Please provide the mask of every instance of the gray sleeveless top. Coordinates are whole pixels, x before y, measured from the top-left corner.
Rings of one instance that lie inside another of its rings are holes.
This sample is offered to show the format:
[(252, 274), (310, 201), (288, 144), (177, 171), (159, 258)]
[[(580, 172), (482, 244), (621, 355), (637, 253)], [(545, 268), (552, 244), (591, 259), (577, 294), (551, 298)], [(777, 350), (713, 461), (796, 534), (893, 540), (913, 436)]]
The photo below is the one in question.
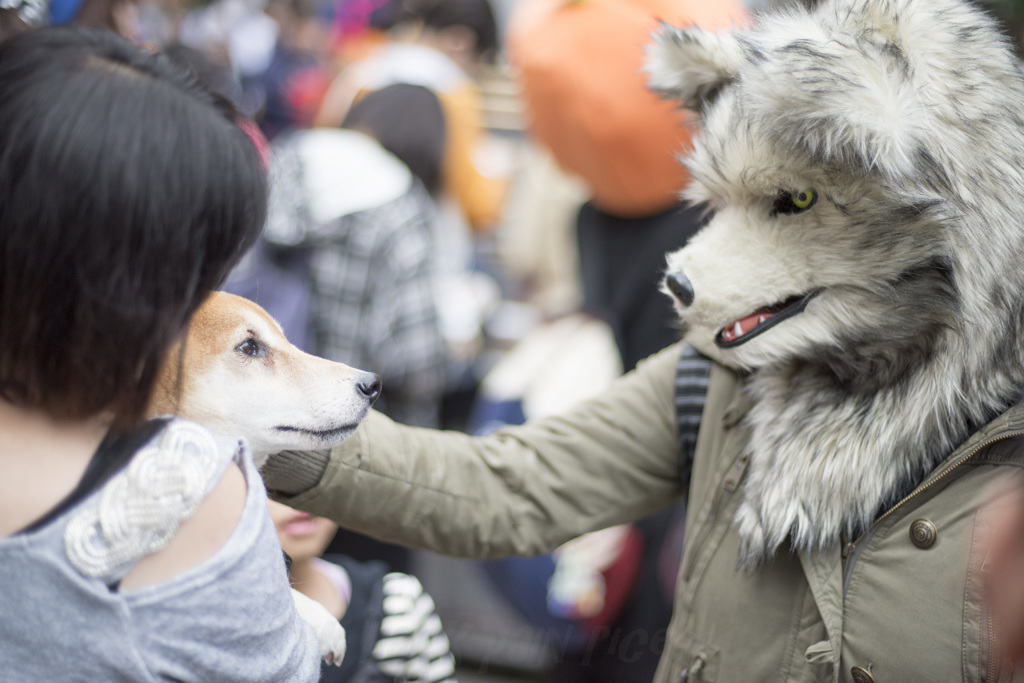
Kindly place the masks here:
[[(290, 593), (286, 570), (276, 533), (267, 511), (265, 490), (247, 447), (238, 440), (214, 436), (194, 423), (174, 420), (133, 455), (130, 464), (82, 500), (43, 525), (0, 540), (0, 680), (25, 682), (88, 681), (183, 681), (208, 682), (249, 681), (317, 681), (320, 668), (319, 644), (311, 628), (297, 616)], [(214, 486), (232, 460), (241, 468), (249, 488), (241, 520), (225, 544), (210, 559), (170, 580), (131, 591), (119, 591), (119, 580), (146, 554), (163, 547)]]

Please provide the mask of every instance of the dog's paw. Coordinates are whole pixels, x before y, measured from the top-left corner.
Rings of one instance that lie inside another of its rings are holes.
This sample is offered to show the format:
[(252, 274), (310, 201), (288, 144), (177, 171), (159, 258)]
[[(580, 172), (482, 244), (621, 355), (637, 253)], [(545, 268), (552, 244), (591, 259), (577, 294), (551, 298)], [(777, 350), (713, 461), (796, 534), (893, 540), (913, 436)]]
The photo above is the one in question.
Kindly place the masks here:
[(319, 603), (293, 589), (292, 594), (296, 609), (302, 619), (311, 625), (320, 643), (321, 658), (328, 664), (340, 666), (345, 655), (346, 649), (346, 640), (345, 633), (338, 620)]

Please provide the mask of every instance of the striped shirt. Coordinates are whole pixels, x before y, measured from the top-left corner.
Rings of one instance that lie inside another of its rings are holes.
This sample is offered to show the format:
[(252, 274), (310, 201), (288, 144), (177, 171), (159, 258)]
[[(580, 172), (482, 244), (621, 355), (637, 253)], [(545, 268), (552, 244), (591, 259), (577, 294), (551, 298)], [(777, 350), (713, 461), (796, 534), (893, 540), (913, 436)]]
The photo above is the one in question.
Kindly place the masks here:
[(414, 683), (454, 683), (455, 666), (448, 638), (444, 632), (432, 598), (414, 576), (398, 573), (390, 573), (384, 577), (384, 590), (383, 617), (380, 627), (380, 636), (373, 649), (373, 654), (381, 671), (399, 680)]

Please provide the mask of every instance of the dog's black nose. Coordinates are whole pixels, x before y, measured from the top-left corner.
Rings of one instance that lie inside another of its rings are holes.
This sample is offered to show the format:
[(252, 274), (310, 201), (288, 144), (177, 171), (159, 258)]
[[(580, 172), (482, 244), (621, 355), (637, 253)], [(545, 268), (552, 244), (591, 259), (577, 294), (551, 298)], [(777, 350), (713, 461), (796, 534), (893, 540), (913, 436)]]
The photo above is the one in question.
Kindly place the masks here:
[(694, 300), (694, 293), (692, 285), (688, 279), (681, 271), (677, 271), (666, 276), (665, 281), (667, 287), (674, 296), (685, 306), (690, 306)]
[(381, 392), (382, 384), (380, 376), (372, 373), (364, 373), (357, 381), (357, 388), (359, 392), (367, 398), (370, 403), (373, 403), (379, 396)]

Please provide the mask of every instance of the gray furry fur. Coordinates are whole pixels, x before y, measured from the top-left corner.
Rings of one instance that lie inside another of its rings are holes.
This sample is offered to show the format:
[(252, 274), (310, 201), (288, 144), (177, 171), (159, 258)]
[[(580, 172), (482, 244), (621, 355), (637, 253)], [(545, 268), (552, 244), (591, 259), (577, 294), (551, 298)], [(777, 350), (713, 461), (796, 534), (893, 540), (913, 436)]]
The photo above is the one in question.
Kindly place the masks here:
[[(816, 550), (856, 536), (978, 428), (1019, 400), (1024, 382), (1024, 78), (1007, 43), (987, 14), (956, 0), (828, 0), (812, 11), (798, 8), (756, 19), (752, 27), (721, 35), (662, 26), (647, 54), (650, 87), (699, 112), (702, 131), (684, 160), (693, 178), (684, 195), (711, 206), (713, 217), (685, 248), (668, 256), (667, 275), (685, 274), (695, 292), (691, 305), (675, 302), (692, 345), (726, 365), (752, 373), (746, 387), (756, 401), (749, 415), (751, 463), (736, 521), (743, 540), (741, 563), (751, 567), (788, 543), (796, 550)], [(721, 348), (713, 342), (718, 330), (762, 307), (820, 289), (803, 312), (734, 347)], [(805, 212), (773, 214), (778, 193), (813, 187), (820, 201)]]

